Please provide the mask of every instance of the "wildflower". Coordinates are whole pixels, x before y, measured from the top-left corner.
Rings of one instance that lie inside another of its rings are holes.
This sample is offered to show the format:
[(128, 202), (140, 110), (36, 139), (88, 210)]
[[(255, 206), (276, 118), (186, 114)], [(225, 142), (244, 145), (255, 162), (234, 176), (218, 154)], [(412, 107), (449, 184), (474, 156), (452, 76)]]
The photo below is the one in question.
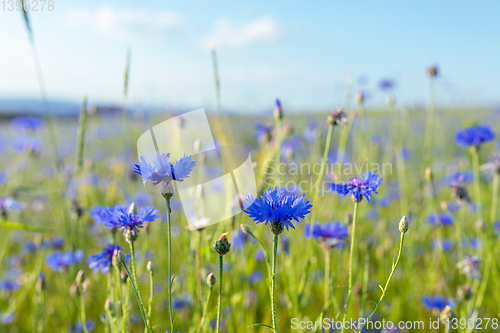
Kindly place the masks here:
[(313, 121), (312, 120), (304, 130), (303, 132), (303, 136), (307, 142), (312, 143), (316, 143), (321, 133), (317, 123)]
[[(83, 333), (84, 331), (83, 324), (82, 326), (81, 322), (77, 322), (76, 324), (70, 327), (70, 333)], [(94, 321), (90, 319), (87, 319), (85, 324), (88, 332), (94, 331), (96, 326)]]
[(73, 252), (71, 251), (64, 252), (64, 253), (60, 251), (56, 251), (46, 256), (46, 264), (54, 270), (57, 271), (61, 271), (74, 264), (80, 262), (83, 258), (83, 250), (77, 250)]
[(465, 186), (462, 182), (454, 182), (449, 186), (451, 187), (452, 197), (459, 202), (470, 203), (471, 203), (471, 199)]
[(261, 142), (268, 142), (271, 140), (272, 136), (273, 126), (271, 125), (259, 123), (255, 123), (255, 128), (256, 128), (254, 136)]
[(97, 206), (92, 208), (90, 214), (96, 221), (97, 223), (101, 223), (110, 228), (116, 227), (123, 231), (124, 236), (128, 234), (131, 238), (136, 238), (140, 228), (143, 228), (145, 222), (152, 222), (160, 217), (159, 210), (153, 206), (141, 207), (138, 215), (134, 210), (134, 205), (131, 205), (129, 209), (122, 205), (118, 205), (114, 207), (107, 207)]
[(442, 239), (440, 244), (439, 245), (439, 241), (435, 240), (432, 241), (431, 246), (434, 249), (439, 249), (439, 246), (441, 245), (443, 251), (447, 251), (451, 250), (454, 246), (454, 242), (449, 239)]
[(214, 286), (216, 282), (216, 278), (214, 274), (215, 273), (210, 273), (207, 277), (207, 284), (209, 287), (213, 287)]
[(4, 185), (7, 182), (8, 178), (7, 173), (5, 172), (0, 172), (0, 186)]
[(463, 260), (457, 263), (456, 267), (464, 274), (468, 277), (474, 279), (479, 279), (481, 278), (481, 274), (479, 271), (479, 267), (481, 262), (478, 257), (477, 255), (469, 256), (465, 255)]
[(314, 227), (311, 231), (312, 224), (308, 223), (305, 225), (304, 232), (304, 236), (308, 238), (312, 237), (319, 240), (324, 247), (329, 248), (338, 248), (342, 247), (344, 243), (344, 239), (348, 237), (348, 230), (347, 226), (343, 223), (339, 222), (330, 222), (323, 224), (314, 224)]
[(42, 119), (37, 117), (27, 116), (23, 116), (25, 117), (17, 117), (13, 119), (10, 123), (11, 127), (16, 130), (33, 131), (35, 131), (43, 127), (44, 123)]
[(181, 310), (184, 308), (191, 308), (192, 304), (192, 298), (190, 294), (188, 293), (184, 293), (175, 297), (173, 301), (173, 308), (176, 310)]
[(467, 238), (462, 240), (462, 243), (464, 247), (471, 247), (474, 249), (479, 249), (481, 246), (481, 241), (477, 238)]
[(283, 117), (283, 111), (281, 105), (281, 101), (278, 99), (276, 99), (275, 102), (274, 116), (276, 120), (281, 120)]
[(9, 213), (10, 212), (17, 211), (17, 212), (21, 211), (25, 208), (25, 204), (17, 201), (14, 198), (10, 197), (5, 197), (7, 198), (0, 199), (0, 213), (4, 214), (5, 215)]
[(28, 152), (35, 156), (36, 156), (41, 152), (42, 146), (42, 140), (36, 137), (28, 136), (24, 136), (26, 137), (21, 137), (15, 140), (14, 143), (14, 147), (13, 145), (14, 150), (20, 153), (24, 152)]
[(4, 291), (11, 292), (19, 288), (20, 285), (16, 282), (16, 281), (7, 279), (5, 280), (0, 281), (0, 291)]
[(360, 202), (365, 196), (368, 202), (369, 202), (373, 193), (378, 194), (378, 189), (383, 179), (378, 174), (373, 172), (370, 169), (369, 172), (364, 174), (362, 178), (357, 176), (350, 179), (350, 181), (344, 184), (340, 184), (330, 183), (332, 191), (338, 193), (343, 199), (346, 195), (350, 195), (354, 202)]
[(301, 149), (302, 145), (302, 143), (300, 139), (296, 136), (292, 136), (292, 137), (283, 141), (281, 145), (281, 153), (282, 157), (290, 159), (292, 159), (293, 156), (295, 151)]
[(258, 270), (248, 276), (248, 282), (252, 284), (258, 282), (262, 279), (264, 275), (262, 271)]
[(395, 81), (391, 79), (382, 79), (381, 81), (380, 79), (379, 85), (378, 85), (380, 89), (384, 91), (388, 91), (392, 90), (395, 86)]
[(273, 224), (279, 224), (281, 228), (285, 227), (288, 231), (290, 227), (295, 230), (292, 220), (299, 222), (309, 213), (312, 206), (309, 200), (305, 199), (305, 195), (298, 196), (294, 195), (285, 196), (284, 193), (276, 188), (274, 189), (270, 188), (264, 195), (256, 199), (251, 196), (247, 197), (246, 204), (247, 208), (244, 211), (258, 224), (263, 222), (267, 225), (270, 221)]
[(491, 141), (495, 139), (495, 134), (490, 127), (482, 125), (474, 126), (463, 129), (457, 132), (455, 138), (458, 145), (465, 146), (469, 146), (473, 147), (478, 148), (480, 144), (486, 142)]
[(257, 249), (254, 254), (255, 260), (258, 262), (264, 261), (266, 257), (265, 252), (261, 249)]
[(241, 249), (248, 239), (248, 234), (243, 231), (244, 230), (238, 229), (235, 233), (232, 244), (235, 249)]
[(492, 174), (500, 174), (500, 154), (498, 151), (497, 153), (493, 153), (489, 158), (489, 162), (481, 166), (481, 169), (485, 170), (491, 173)]
[[(87, 257), (86, 262), (92, 270), (96, 273), (100, 271), (103, 273), (108, 273), (113, 261), (113, 257), (117, 251), (121, 250), (121, 246), (114, 244), (109, 244), (101, 251), (91, 256)], [(130, 255), (126, 255), (126, 260), (130, 259)]]
[(441, 213), (437, 217), (435, 213), (432, 213), (428, 215), (427, 220), (429, 224), (434, 225), (436, 224), (436, 220), (438, 220), (440, 225), (452, 225), (454, 224), (454, 220), (453, 216), (449, 213)]
[(141, 155), (139, 164), (136, 164), (134, 172), (141, 176), (142, 181), (152, 181), (154, 186), (162, 183), (162, 194), (173, 194), (173, 186), (172, 182), (173, 180), (181, 182), (186, 178), (188, 178), (193, 169), (196, 164), (196, 161), (192, 161), (192, 156), (187, 156), (185, 153), (175, 165), (171, 164), (170, 158), (169, 154), (163, 154), (160, 156), (156, 156), (156, 159), (152, 165), (147, 162), (143, 155), (142, 157)]
[(474, 178), (473, 172), (470, 170), (463, 172), (456, 172), (450, 173), (444, 176), (442, 180), (444, 184), (449, 185), (459, 182), (462, 183), (468, 182), (472, 182)]
[(446, 305), (451, 305), (451, 301), (448, 299), (438, 295), (434, 295), (436, 296), (426, 296), (421, 299), (422, 303), (427, 309), (432, 310), (436, 309), (440, 311), (444, 309)]
[(0, 324), (7, 325), (11, 324), (16, 318), (16, 314), (13, 312), (9, 312), (11, 313), (0, 313)]
[(328, 115), (327, 121), (329, 125), (334, 126), (338, 125), (347, 124), (347, 117), (344, 112), (342, 108), (337, 108)]
[(426, 74), (431, 78), (436, 78), (438, 75), (439, 71), (437, 66), (433, 65), (434, 66), (429, 66), (426, 70)]
[(399, 226), (399, 231), (403, 234), (407, 232), (409, 228), (408, 220), (407, 219), (404, 215), (400, 221)]

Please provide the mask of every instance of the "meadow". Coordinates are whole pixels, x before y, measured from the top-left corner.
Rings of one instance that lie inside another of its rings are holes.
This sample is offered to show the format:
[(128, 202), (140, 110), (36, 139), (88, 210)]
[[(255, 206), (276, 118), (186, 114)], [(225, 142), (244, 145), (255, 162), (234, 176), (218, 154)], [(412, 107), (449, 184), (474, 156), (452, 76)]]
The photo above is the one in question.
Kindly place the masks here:
[[(133, 172), (138, 159), (136, 140), (153, 125), (177, 115), (168, 111), (152, 114), (100, 114), (83, 109), (80, 119), (24, 117), (1, 121), (0, 200), (0, 332), (173, 332), (196, 332), (341, 332), (313, 324), (370, 317), (372, 321), (423, 322), (425, 327), (364, 329), (368, 332), (497, 332), (500, 315), (498, 216), (500, 157), (493, 154), (499, 151), (500, 112), (483, 108), (444, 109), (440, 108), (405, 108), (390, 103), (385, 109), (365, 109), (363, 100), (359, 99), (340, 111), (312, 110), (306, 114), (287, 114), (285, 100), (260, 117), (208, 112), (214, 136), (221, 146), (237, 143), (247, 148), (252, 158), (259, 195), (276, 187), (283, 191), (278, 196), (291, 196), (289, 201), (270, 195), (255, 207), (249, 200), (245, 212), (198, 230), (188, 231), (186, 217), (177, 193), (151, 193), (144, 186), (140, 177), (147, 178), (145, 164), (138, 163), (141, 175)], [(189, 170), (181, 170), (182, 156), (172, 156), (172, 170), (189, 178)], [(371, 169), (379, 175), (373, 182), (362, 176)], [(441, 319), (439, 328), (432, 329), (429, 322)], [(361, 331), (360, 326), (343, 332)], [(170, 304), (169, 275), (172, 279)], [(198, 162), (192, 172), (204, 165)], [(166, 201), (172, 209), (168, 215)]]

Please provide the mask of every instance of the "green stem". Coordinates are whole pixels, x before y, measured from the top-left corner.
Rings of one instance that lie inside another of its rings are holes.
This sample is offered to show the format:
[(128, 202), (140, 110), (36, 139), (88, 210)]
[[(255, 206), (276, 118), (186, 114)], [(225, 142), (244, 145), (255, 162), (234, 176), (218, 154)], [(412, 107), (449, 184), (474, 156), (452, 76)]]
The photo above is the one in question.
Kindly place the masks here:
[(493, 177), (492, 202), (491, 200), (491, 203), (490, 222), (493, 223), (496, 221), (496, 216), (498, 209), (497, 207), (498, 203), (499, 192), (500, 182), (500, 176), (497, 172)]
[(434, 79), (430, 77), (429, 86), (429, 106), (427, 111), (427, 115), (425, 131), (424, 145), (425, 159), (426, 164), (429, 165), (431, 158), (431, 153), (432, 149), (430, 147), (432, 143), (433, 134), (434, 130), (434, 90)]
[(83, 290), (81, 290), (79, 291), (80, 311), (80, 319), (84, 333), (89, 333), (88, 329), (87, 328), (86, 320), (85, 303), (83, 292)]
[[(144, 307), (141, 301), (142, 295), (141, 297), (140, 292), (137, 287), (136, 284), (133, 279), (132, 275), (129, 270), (124, 261), (122, 264), (125, 270), (128, 275), (130, 280), (137, 299), (140, 311), (148, 333), (152, 333), (153, 332), (150, 327), (149, 323), (144, 310)], [(132, 257), (133, 259), (133, 255), (132, 253)]]
[(209, 291), (205, 304), (203, 311), (202, 317), (198, 328), (198, 333), (200, 333), (202, 332), (202, 328), (208, 311), (208, 307), (212, 292), (213, 287), (210, 287)]
[(331, 264), (330, 266), (331, 256), (331, 250), (327, 249), (325, 249), (325, 267), (324, 280), (325, 278), (324, 285), (324, 310), (325, 312), (328, 308), (329, 301), (330, 297), (330, 270)]
[[(349, 265), (348, 290), (348, 292), (346, 302), (344, 307), (344, 311), (343, 322), (345, 322), (350, 301), (352, 292), (352, 272), (353, 260), (354, 248), (355, 238), (356, 226), (358, 206), (360, 204), (357, 202), (354, 203), (353, 222), (351, 234), (350, 254)], [(341, 326), (343, 326), (341, 332), (344, 332), (344, 325)]]
[(402, 252), (404, 241), (404, 233), (401, 233), (400, 239), (400, 243), (398, 255), (395, 262), (393, 262), (392, 269), (387, 281), (383, 289), (382, 290), (382, 294), (375, 308), (371, 314), (368, 317), (364, 324), (358, 332), (358, 333), (362, 332), (367, 322), (369, 322), (378, 309), (380, 305), (386, 294), (387, 289), (396, 269), (399, 263)]
[(479, 220), (484, 221), (482, 205), (481, 193), (480, 188), (479, 167), (479, 162), (478, 149), (476, 148), (472, 148), (471, 151), (473, 163), (474, 183), (474, 187), (476, 199), (478, 205), (478, 209), (477, 211)]
[(150, 270), (150, 289), (149, 291), (150, 295), (148, 305), (147, 319), (148, 317), (150, 321), (151, 319), (153, 304), (154, 286), (153, 272), (154, 271)]
[[(318, 189), (314, 193), (312, 204), (311, 213), (311, 230), (313, 230), (316, 222), (316, 203), (318, 199), (320, 190), (319, 186), (322, 184), (323, 179), (329, 152), (333, 133), (334, 126), (329, 124), (329, 127), (325, 144), (325, 148), (323, 153), (323, 157), (321, 165), (319, 174), (315, 184), (315, 189)], [(306, 260), (303, 271), (305, 272), (302, 277), (299, 287), (298, 298), (300, 304), (300, 299), (301, 299), (305, 289), (307, 275), (306, 272), (308, 272), (311, 261), (310, 256), (312, 237), (310, 237), (307, 242), (306, 247)]]
[(196, 263), (195, 262), (196, 268), (196, 273), (197, 293), (197, 297), (198, 301), (200, 304), (200, 309), (201, 311), (202, 297), (202, 290), (201, 269), (201, 254), (202, 234), (202, 230), (199, 230), (195, 233), (197, 233), (197, 239), (195, 259)]
[(281, 155), (282, 133), (282, 120), (278, 117), (276, 120), (276, 146), (277, 144), (275, 157), (274, 174), (274, 182), (275, 186), (280, 186), (279, 177), (279, 167), (281, 159)]
[(221, 313), (222, 293), (222, 289), (223, 285), (222, 281), (223, 275), (223, 256), (219, 254), (219, 283), (218, 298), (217, 319), (216, 328), (216, 332), (219, 333), (220, 331), (220, 323)]
[(275, 289), (276, 281), (276, 263), (278, 243), (279, 241), (278, 235), (274, 235), (273, 242), (273, 250), (271, 280), (271, 294), (272, 316), (272, 322), (275, 333), (278, 333), (278, 329), (276, 316), (275, 301), (275, 295), (276, 287)]
[[(132, 286), (134, 287), (134, 291), (136, 292), (137, 299), (142, 313), (144, 313), (145, 320), (146, 326), (149, 333), (151, 331), (150, 326), (150, 322), (148, 316), (146, 316), (145, 311), (144, 303), (142, 294), (139, 288), (139, 286), (137, 278), (135, 260), (135, 254), (134, 243), (135, 242), (131, 241), (129, 242), (131, 254), (131, 263), (132, 273), (131, 278), (129, 273), (129, 277), (132, 279)], [(126, 269), (128, 274), (129, 272), (127, 268)]]
[(169, 196), (165, 196), (166, 203), (167, 209), (167, 221), (168, 233), (167, 237), (168, 259), (168, 301), (169, 307), (170, 323), (171, 331), (174, 332), (174, 321), (173, 317), (172, 296), (172, 286), (171, 263), (171, 253), (172, 255), (171, 247), (172, 243), (171, 238), (171, 218), (170, 213), (171, 215), (170, 198), (167, 197)]

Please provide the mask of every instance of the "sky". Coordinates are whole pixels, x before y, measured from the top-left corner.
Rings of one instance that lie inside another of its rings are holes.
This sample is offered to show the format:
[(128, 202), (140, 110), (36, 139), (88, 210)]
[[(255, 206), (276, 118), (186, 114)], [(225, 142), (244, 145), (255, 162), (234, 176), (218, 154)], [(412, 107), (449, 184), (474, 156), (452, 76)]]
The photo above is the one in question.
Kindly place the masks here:
[[(387, 96), (376, 87), (382, 78), (392, 78), (398, 83), (393, 93), (399, 106), (425, 105), (429, 89), (425, 69), (430, 65), (437, 65), (441, 74), (436, 83), (436, 96), (439, 106), (500, 106), (500, 94), (498, 80), (500, 76), (499, 1), (333, 1), (288, 2), (282, 1), (133, 1), (129, 0), (109, 1), (98, 0), (66, 1), (54, 0), (54, 9), (29, 13), (40, 57), (49, 99), (79, 102), (87, 94), (92, 103), (121, 103), (126, 52), (129, 47), (132, 53), (129, 98), (131, 105), (186, 109), (213, 109), (215, 102), (214, 84), (210, 45), (214, 44), (217, 50), (223, 109), (238, 112), (258, 112), (272, 110), (275, 98), (281, 98), (285, 110), (295, 111), (332, 109), (343, 105), (346, 86), (368, 92), (367, 108), (383, 106)], [(39, 90), (26, 31), (21, 13), (0, 8), (0, 98), (38, 98)]]

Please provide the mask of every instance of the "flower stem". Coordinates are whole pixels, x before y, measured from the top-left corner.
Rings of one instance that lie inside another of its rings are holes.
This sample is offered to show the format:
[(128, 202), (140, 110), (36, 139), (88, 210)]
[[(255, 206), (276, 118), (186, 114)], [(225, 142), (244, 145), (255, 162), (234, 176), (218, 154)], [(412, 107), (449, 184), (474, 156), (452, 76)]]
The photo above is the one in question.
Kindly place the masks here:
[(278, 333), (278, 329), (276, 316), (275, 301), (275, 295), (276, 287), (275, 289), (276, 281), (276, 270), (277, 252), (278, 244), (279, 240), (278, 235), (274, 235), (273, 242), (273, 253), (272, 262), (271, 283), (271, 294), (272, 316), (272, 322), (274, 330), (275, 333)]
[[(311, 230), (313, 230), (315, 225), (316, 219), (316, 203), (318, 199), (320, 190), (319, 187), (322, 183), (323, 179), (329, 152), (333, 133), (334, 126), (329, 124), (329, 127), (325, 144), (325, 148), (323, 153), (323, 157), (321, 165), (319, 174), (314, 187), (318, 190), (314, 192), (312, 204), (311, 213)], [(306, 260), (304, 270), (305, 273), (303, 275), (299, 287), (298, 298), (299, 304), (305, 289), (307, 274), (311, 261), (310, 256), (310, 251), (312, 241), (312, 237), (310, 237), (307, 242), (306, 247)]]
[[(350, 301), (352, 292), (352, 272), (353, 260), (354, 248), (355, 238), (356, 226), (358, 206), (360, 204), (357, 202), (354, 203), (353, 222), (351, 234), (350, 254), (349, 265), (348, 290), (348, 292), (346, 302), (344, 308), (344, 313), (343, 322), (345, 322)], [(342, 331), (340, 332), (344, 332), (344, 327), (342, 327)]]
[(147, 317), (150, 321), (151, 319), (153, 304), (154, 286), (153, 272), (151, 269), (149, 273), (150, 277), (150, 287), (149, 294), (150, 292), (148, 306)]
[(220, 331), (220, 327), (221, 309), (222, 293), (223, 281), (222, 283), (223, 275), (223, 256), (219, 254), (219, 283), (218, 298), (217, 319), (216, 328), (216, 332), (219, 333)]
[(496, 221), (496, 216), (498, 209), (497, 207), (498, 203), (499, 192), (500, 182), (500, 175), (496, 172), (493, 177), (492, 202), (491, 200), (491, 203), (490, 222), (493, 223)]
[(199, 326), (197, 332), (200, 333), (202, 332), (202, 328), (208, 311), (208, 307), (212, 292), (213, 287), (208, 287), (210, 288), (209, 291), (204, 307), (203, 312)]
[(393, 262), (392, 269), (387, 281), (383, 289), (382, 290), (382, 294), (375, 308), (371, 314), (368, 317), (364, 324), (358, 332), (358, 333), (362, 332), (367, 322), (369, 322), (378, 309), (380, 305), (386, 294), (387, 289), (390, 282), (399, 263), (402, 252), (404, 241), (404, 234), (402, 231), (400, 238), (400, 243), (398, 255), (395, 262)]
[(170, 213), (171, 215), (170, 199), (167, 195), (165, 197), (167, 209), (167, 223), (168, 231), (167, 240), (168, 246), (167, 244), (168, 250), (168, 303), (169, 307), (170, 323), (171, 331), (174, 332), (174, 321), (173, 317), (172, 296), (172, 286), (171, 263), (171, 253), (172, 255), (171, 246), (171, 218)]
[[(147, 319), (142, 301), (142, 297), (138, 288), (135, 283), (132, 275), (124, 261), (122, 264), (125, 270), (128, 275), (134, 291), (137, 299), (140, 311), (148, 333), (152, 333), (153, 332), (151, 328), (150, 327), (149, 320)], [(133, 250), (132, 253), (132, 265), (134, 265), (134, 259)]]
[(196, 273), (197, 293), (197, 297), (198, 301), (200, 304), (200, 311), (201, 313), (202, 299), (202, 291), (201, 270), (201, 256), (202, 234), (202, 230), (199, 230), (196, 232), (197, 236), (196, 250), (195, 257)]
[(329, 249), (325, 249), (325, 265), (324, 280), (325, 278), (324, 285), (324, 311), (326, 311), (328, 307), (330, 296), (330, 270), (331, 264), (330, 266), (331, 256), (331, 252)]
[(87, 328), (86, 319), (85, 302), (84, 297), (83, 290), (80, 290), (79, 293), (79, 299), (80, 315), (80, 319), (82, 326), (83, 332), (85, 333), (89, 333), (89, 332)]
[(479, 161), (478, 150), (475, 148), (471, 149), (471, 150), (473, 166), (474, 180), (474, 188), (476, 199), (478, 206), (478, 219), (484, 221), (482, 205), (481, 193), (480, 189), (479, 168)]

